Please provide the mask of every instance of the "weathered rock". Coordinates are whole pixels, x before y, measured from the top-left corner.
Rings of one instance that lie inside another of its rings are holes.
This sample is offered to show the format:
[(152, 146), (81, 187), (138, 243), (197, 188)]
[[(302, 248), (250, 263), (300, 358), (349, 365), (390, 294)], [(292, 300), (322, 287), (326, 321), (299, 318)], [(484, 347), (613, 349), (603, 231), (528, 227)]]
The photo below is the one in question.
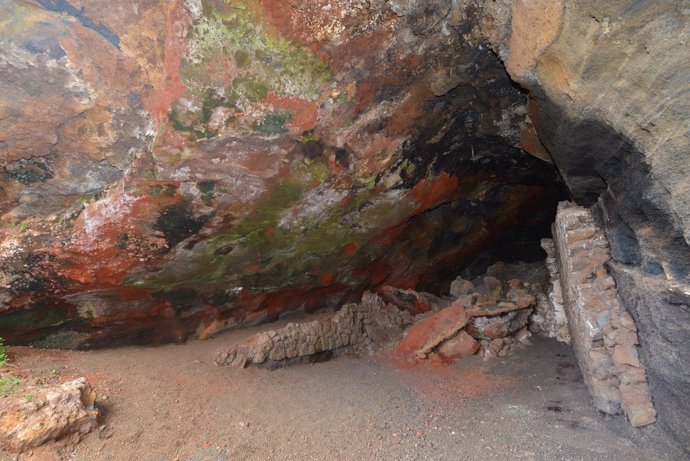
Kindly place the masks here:
[(483, 276), (476, 282), (476, 292), (475, 296), (477, 305), (488, 305), (497, 303), (503, 295), (503, 288), (500, 280), (491, 276)]
[(570, 338), (562, 295), (555, 249), (553, 239), (542, 239), (541, 244), (547, 255), (545, 262), (546, 267), (549, 273), (548, 295), (542, 294), (536, 294), (536, 304), (533, 315), (530, 319), (530, 328), (533, 333), (544, 336), (554, 338), (560, 341), (570, 343)]
[(470, 308), (470, 307), (474, 306), (475, 303), (473, 295), (467, 294), (469, 295), (461, 295), (456, 298), (453, 302), (455, 304), (461, 305), (466, 308)]
[(450, 289), (450, 295), (456, 298), (463, 295), (469, 295), (474, 292), (475, 288), (473, 283), (458, 276), (451, 284)]
[(60, 385), (29, 385), (21, 389), (21, 395), (0, 396), (0, 448), (19, 453), (71, 434), (85, 434), (96, 428), (98, 411), (94, 406), (96, 396), (94, 391), (83, 377)]
[(521, 343), (515, 340), (511, 337), (507, 337), (503, 338), (498, 338), (490, 340), (481, 340), (480, 343), (481, 347), (479, 354), (483, 356), (484, 360), (499, 357), (505, 357), (510, 355), (514, 352), (516, 348), (522, 347)]
[(450, 303), (430, 293), (418, 292), (414, 290), (404, 290), (385, 285), (378, 288), (377, 292), (385, 302), (393, 304), (402, 310), (406, 310), (413, 314), (423, 313), (441, 309)]
[(649, 391), (645, 382), (632, 384), (620, 384), (620, 389), (622, 408), (633, 427), (642, 427), (656, 422), (657, 413), (649, 397)]
[(506, 294), (506, 298), (515, 304), (521, 309), (534, 306), (536, 302), (536, 298), (526, 290), (519, 288), (511, 288)]
[(613, 362), (619, 364), (626, 364), (630, 365), (634, 367), (640, 367), (640, 364), (636, 346), (630, 345), (616, 344), (613, 350), (612, 357)]
[(480, 349), (480, 344), (472, 337), (463, 330), (462, 330), (451, 338), (444, 341), (437, 347), (436, 352), (443, 358), (452, 361), (467, 356), (475, 354)]
[(413, 324), (408, 330), (396, 349), (397, 354), (404, 357), (419, 359), (424, 359), (437, 346), (442, 342), (452, 337), (467, 324), (468, 320), (464, 307), (454, 303), (438, 312), (434, 313), (423, 319)]
[(222, 348), (216, 352), (214, 359), (216, 364), (242, 368), (250, 364), (258, 365), (270, 361), (272, 366), (277, 366), (282, 363), (287, 363), (293, 359), (303, 359), (363, 344), (369, 345), (380, 344), (394, 340), (402, 334), (402, 328), (412, 321), (410, 314), (382, 301), (377, 295), (367, 292), (359, 304), (347, 304), (334, 314), (322, 315), (315, 319), (302, 322), (292, 322), (279, 329), (259, 332), (242, 342)]
[(502, 301), (497, 304), (491, 305), (474, 305), (470, 308), (466, 309), (466, 312), (469, 317), (478, 317), (493, 316), (501, 314), (518, 310), (520, 307), (514, 303), (506, 301)]
[(476, 339), (494, 339), (506, 337), (526, 326), (532, 309), (520, 309), (503, 314), (486, 317), (473, 317), (467, 325), (466, 331)]
[(529, 327), (523, 327), (514, 334), (514, 338), (520, 343), (526, 345), (530, 345), (531, 343), (528, 338), (532, 336), (532, 334), (528, 328)]

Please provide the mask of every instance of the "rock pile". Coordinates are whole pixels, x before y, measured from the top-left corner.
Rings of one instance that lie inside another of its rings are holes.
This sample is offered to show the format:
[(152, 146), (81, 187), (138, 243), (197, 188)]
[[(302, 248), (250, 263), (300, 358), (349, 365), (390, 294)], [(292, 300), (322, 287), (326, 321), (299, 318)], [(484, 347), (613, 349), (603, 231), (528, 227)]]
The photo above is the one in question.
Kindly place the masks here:
[(501, 263), (489, 267), (486, 274), (472, 281), (458, 277), (452, 283), (450, 289), (451, 301), (448, 306), (424, 316), (410, 328), (396, 350), (399, 355), (418, 360), (436, 356), (449, 361), (480, 352), (485, 358), (509, 355), (519, 345), (527, 343), (530, 335), (527, 325), (536, 304), (536, 297), (541, 294), (541, 283), (524, 281), (513, 277), (516, 273), (515, 268)]
[(337, 352), (349, 347), (384, 343), (393, 339), (400, 335), (404, 326), (412, 323), (412, 316), (408, 311), (399, 309), (391, 304), (386, 304), (378, 295), (366, 292), (359, 304), (346, 304), (338, 312), (314, 320), (298, 323), (292, 322), (281, 328), (257, 333), (245, 341), (219, 350), (215, 357), (215, 364), (243, 368), (250, 364), (264, 364), (271, 367), (288, 363), (292, 360), (309, 360), (322, 354)]
[[(39, 384), (22, 386), (21, 392), (8, 392), (4, 395), (0, 395), (0, 447), (11, 452), (20, 453), (50, 441), (74, 434), (86, 434), (97, 426), (98, 411), (94, 406), (96, 393), (83, 377), (75, 380), (56, 385)], [(13, 379), (6, 374), (3, 379)]]

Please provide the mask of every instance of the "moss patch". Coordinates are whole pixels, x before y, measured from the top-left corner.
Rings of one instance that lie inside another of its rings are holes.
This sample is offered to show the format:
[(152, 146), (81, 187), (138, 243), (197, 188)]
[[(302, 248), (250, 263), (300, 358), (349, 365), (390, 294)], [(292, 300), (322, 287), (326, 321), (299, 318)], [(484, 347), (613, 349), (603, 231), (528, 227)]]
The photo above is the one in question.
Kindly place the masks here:
[[(283, 38), (267, 32), (257, 6), (254, 2), (239, 0), (229, 2), (221, 0), (204, 0), (203, 5), (203, 16), (197, 19), (190, 32), (191, 39), (179, 73), (189, 90), (184, 99), (194, 104), (176, 104), (169, 113), (170, 123), (176, 130), (190, 132), (194, 140), (215, 136), (216, 132), (207, 128), (212, 110), (220, 106), (232, 107), (241, 111), (258, 104), (271, 92), (277, 95), (309, 99), (317, 98), (325, 85), (332, 77), (329, 66), (310, 51)], [(277, 134), (284, 132), (278, 120), (270, 115), (258, 125), (259, 131)], [(229, 73), (233, 78), (228, 86)]]
[(10, 375), (6, 375), (1, 377), (0, 378), (0, 396), (5, 397), (15, 396), (19, 394), (22, 386), (21, 384), (21, 380), (17, 378)]
[(285, 125), (291, 120), (291, 114), (284, 112), (275, 112), (268, 115), (257, 125), (256, 130), (267, 135), (277, 135), (289, 132)]
[(178, 131), (189, 132), (194, 140), (209, 138), (217, 135), (217, 130), (210, 129), (208, 125), (214, 110), (219, 107), (236, 108), (237, 97), (233, 92), (226, 94), (224, 90), (220, 92), (212, 88), (205, 88), (198, 94), (192, 94), (189, 98), (185, 98), (176, 102), (168, 112), (168, 116), (170, 123), (174, 129)]
[[(300, 218), (292, 214), (300, 210), (294, 206), (302, 203), (311, 180), (330, 174), (324, 160), (315, 160), (298, 168), (294, 177), (283, 181), (268, 195), (258, 202), (256, 208), (240, 219), (225, 233), (196, 244), (193, 249), (170, 262), (164, 269), (144, 280), (131, 279), (128, 283), (162, 293), (185, 287), (208, 293), (240, 286), (256, 290), (270, 290), (292, 286), (313, 286), (321, 283), (319, 273), (341, 273), (348, 270), (344, 263), (351, 267), (362, 267), (381, 256), (387, 250), (384, 245), (371, 244), (374, 237), (400, 222), (413, 210), (415, 204), (391, 206), (395, 198), (380, 199), (375, 193), (364, 188), (346, 204), (332, 206), (318, 213), (306, 214)], [(343, 249), (352, 245), (359, 249), (356, 254), (343, 258)]]

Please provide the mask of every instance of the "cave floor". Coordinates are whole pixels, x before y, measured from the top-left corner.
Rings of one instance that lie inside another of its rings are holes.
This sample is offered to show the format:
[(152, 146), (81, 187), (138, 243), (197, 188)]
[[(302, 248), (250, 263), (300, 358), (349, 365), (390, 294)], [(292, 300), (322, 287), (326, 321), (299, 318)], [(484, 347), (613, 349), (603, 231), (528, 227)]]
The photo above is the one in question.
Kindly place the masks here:
[[(516, 459), (650, 460), (667, 458), (632, 441), (624, 418), (605, 417), (593, 409), (570, 347), (554, 341), (532, 337), (533, 343), (510, 357), (483, 361), (477, 357), (465, 358), (454, 366), (432, 365), (408, 369), (399, 366), (385, 353), (363, 359), (344, 355), (324, 363), (300, 365), (276, 370), (219, 368), (212, 363), (213, 352), (222, 345), (251, 333), (252, 329), (227, 333), (213, 340), (155, 347), (135, 347), (87, 352), (42, 350), (14, 347), (11, 357), (16, 366), (51, 380), (85, 375), (98, 391), (101, 428), (86, 436), (77, 446), (65, 442), (38, 449), (19, 459), (138, 460), (384, 460), (471, 460)], [(0, 460), (16, 458), (0, 451)]]

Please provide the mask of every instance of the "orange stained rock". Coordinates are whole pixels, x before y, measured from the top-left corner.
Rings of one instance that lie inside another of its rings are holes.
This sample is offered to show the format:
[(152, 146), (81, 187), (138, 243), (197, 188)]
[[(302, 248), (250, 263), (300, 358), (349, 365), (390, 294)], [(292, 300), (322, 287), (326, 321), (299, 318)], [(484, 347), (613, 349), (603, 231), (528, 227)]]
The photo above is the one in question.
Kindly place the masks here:
[(458, 178), (443, 171), (440, 175), (433, 179), (423, 179), (418, 183), (414, 187), (411, 191), (412, 195), (419, 204), (418, 208), (415, 210), (415, 214), (428, 210), (440, 204), (452, 192), (458, 187)]
[(396, 353), (400, 356), (412, 356), (421, 353), (425, 355), (435, 346), (452, 336), (467, 323), (467, 317), (465, 313), (465, 309), (459, 304), (454, 304), (416, 323), (409, 329), (407, 334), (400, 343), (396, 349)]
[(328, 272), (321, 277), (320, 282), (322, 287), (325, 287), (331, 285), (335, 282), (336, 278), (334, 274), (330, 272)]
[(184, 0), (174, 0), (169, 5), (167, 20), (167, 34), (164, 47), (164, 72), (159, 81), (152, 82), (154, 86), (150, 101), (150, 108), (156, 127), (160, 126), (167, 118), (168, 111), (172, 103), (186, 93), (187, 89), (180, 76), (180, 69), (188, 41), (187, 35), (180, 32), (192, 25), (192, 17), (184, 6)]
[(513, 2), (511, 26), (511, 33), (509, 41), (510, 54), (506, 66), (508, 73), (518, 82), (523, 84), (533, 76), (534, 68), (539, 57), (557, 37), (560, 32), (564, 8), (564, 0), (518, 0)]
[(344, 255), (350, 256), (357, 252), (358, 246), (353, 243), (349, 243), (344, 246), (343, 246), (341, 250)]

